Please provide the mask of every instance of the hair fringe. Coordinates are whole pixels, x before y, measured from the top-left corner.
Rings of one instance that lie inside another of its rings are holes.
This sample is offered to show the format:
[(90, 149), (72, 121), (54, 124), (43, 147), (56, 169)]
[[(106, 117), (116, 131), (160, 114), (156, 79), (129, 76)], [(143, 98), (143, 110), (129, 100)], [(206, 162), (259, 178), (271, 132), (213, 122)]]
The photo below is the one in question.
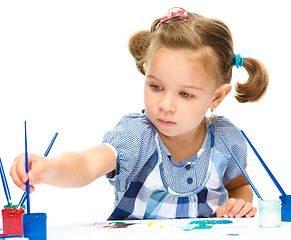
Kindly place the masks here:
[(256, 102), (260, 100), (266, 92), (268, 86), (269, 80), (269, 78), (267, 70), (263, 64), (259, 61), (255, 59), (251, 58), (244, 58), (244, 62), (243, 66), (247, 71), (249, 75), (249, 76), (248, 80), (244, 83), (239, 83), (237, 82), (235, 87), (236, 91), (236, 95), (235, 98), (236, 98), (238, 102), (242, 103), (251, 102)]

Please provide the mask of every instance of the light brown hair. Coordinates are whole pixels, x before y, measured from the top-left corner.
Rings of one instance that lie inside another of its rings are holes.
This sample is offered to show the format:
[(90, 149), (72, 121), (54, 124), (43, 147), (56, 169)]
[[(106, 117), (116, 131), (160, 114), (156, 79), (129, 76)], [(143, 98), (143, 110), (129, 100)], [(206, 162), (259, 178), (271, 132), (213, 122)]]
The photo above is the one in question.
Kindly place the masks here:
[[(138, 31), (130, 37), (128, 46), (130, 52), (135, 59), (137, 68), (142, 74), (145, 74), (143, 66), (148, 60), (151, 55), (157, 50), (161, 48), (177, 49), (181, 48), (186, 49), (190, 49), (196, 51), (201, 51), (204, 66), (207, 71), (212, 71), (219, 86), (231, 82), (235, 54), (233, 50), (233, 41), (231, 33), (226, 24), (219, 20), (205, 17), (194, 13), (187, 12), (189, 19), (187, 22), (180, 19), (175, 19), (161, 25), (159, 18), (152, 23), (151, 30), (146, 30)], [(247, 70), (249, 77), (245, 83), (236, 83), (236, 99), (241, 103), (258, 101), (266, 92), (268, 84), (268, 73), (264, 65), (258, 60), (251, 58), (244, 58), (243, 67)]]

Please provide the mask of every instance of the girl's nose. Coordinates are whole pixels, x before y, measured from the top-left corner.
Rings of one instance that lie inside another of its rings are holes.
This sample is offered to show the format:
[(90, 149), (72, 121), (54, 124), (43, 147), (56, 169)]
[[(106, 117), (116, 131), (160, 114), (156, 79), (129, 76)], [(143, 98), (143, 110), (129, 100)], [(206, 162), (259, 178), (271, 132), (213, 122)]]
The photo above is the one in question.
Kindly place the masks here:
[(172, 98), (170, 94), (164, 94), (158, 105), (160, 109), (162, 109), (164, 111), (169, 111), (174, 112), (176, 109), (176, 107), (174, 103), (174, 99)]

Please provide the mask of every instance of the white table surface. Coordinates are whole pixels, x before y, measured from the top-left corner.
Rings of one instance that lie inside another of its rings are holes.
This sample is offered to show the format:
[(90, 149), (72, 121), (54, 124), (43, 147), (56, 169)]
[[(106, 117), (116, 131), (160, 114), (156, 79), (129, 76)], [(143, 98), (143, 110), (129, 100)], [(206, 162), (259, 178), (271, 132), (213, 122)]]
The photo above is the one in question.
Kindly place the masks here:
[[(122, 221), (120, 222), (134, 223), (138, 223), (123, 229), (116, 229), (104, 228), (103, 226), (107, 224), (105, 220), (104, 224), (101, 222), (82, 223), (58, 224), (48, 224), (48, 240), (55, 240), (66, 239), (70, 240), (85, 239), (113, 239), (114, 236), (117, 240), (124, 239), (132, 239), (138, 237), (138, 239), (185, 239), (199, 239), (254, 239), (258, 240), (261, 236), (268, 237), (288, 237), (284, 239), (289, 239), (291, 235), (291, 222), (282, 222), (282, 226), (277, 228), (261, 228), (259, 225), (259, 217), (249, 219), (245, 218), (239, 219), (227, 219), (234, 222), (231, 224), (216, 224), (210, 229), (194, 229), (190, 231), (185, 231), (179, 227), (185, 226), (193, 220), (206, 220), (204, 219), (182, 219), (153, 221), (146, 220), (132, 221)], [(206, 219), (209, 220), (221, 220), (216, 218)]]
[[(230, 224), (216, 224), (210, 229), (195, 229), (188, 231), (183, 230), (191, 221), (216, 220), (227, 220), (225, 219), (212, 218), (210, 219), (183, 219), (161, 220), (155, 220), (119, 221), (117, 222), (136, 223), (126, 228), (104, 228), (110, 223), (106, 221), (88, 222), (81, 222), (77, 219), (73, 219), (69, 222), (59, 223), (61, 222), (56, 223), (48, 221), (47, 226), (47, 240), (76, 240), (111, 239), (115, 238), (119, 240), (126, 239), (126, 240), (138, 237), (138, 239), (167, 239), (181, 239), (185, 240), (190, 239), (201, 239), (205, 240), (210, 239), (246, 239), (251, 240), (253, 239), (260, 240), (260, 237), (276, 238), (285, 237), (285, 239), (290, 239), (291, 235), (291, 222), (282, 222), (281, 227), (275, 228), (261, 228), (259, 225), (259, 217), (255, 217), (249, 219), (245, 218), (239, 219), (226, 219), (234, 222)], [(2, 218), (1, 220), (0, 231), (2, 234)]]

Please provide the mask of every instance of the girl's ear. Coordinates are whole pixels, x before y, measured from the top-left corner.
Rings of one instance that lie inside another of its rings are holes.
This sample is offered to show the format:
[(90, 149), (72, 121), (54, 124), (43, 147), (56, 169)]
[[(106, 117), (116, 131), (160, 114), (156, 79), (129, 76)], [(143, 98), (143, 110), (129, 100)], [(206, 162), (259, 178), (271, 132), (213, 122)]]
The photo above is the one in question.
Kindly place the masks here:
[(210, 107), (211, 109), (216, 108), (218, 107), (224, 98), (228, 95), (232, 88), (233, 87), (229, 84), (226, 84), (219, 86), (216, 91), (215, 94), (215, 95)]

